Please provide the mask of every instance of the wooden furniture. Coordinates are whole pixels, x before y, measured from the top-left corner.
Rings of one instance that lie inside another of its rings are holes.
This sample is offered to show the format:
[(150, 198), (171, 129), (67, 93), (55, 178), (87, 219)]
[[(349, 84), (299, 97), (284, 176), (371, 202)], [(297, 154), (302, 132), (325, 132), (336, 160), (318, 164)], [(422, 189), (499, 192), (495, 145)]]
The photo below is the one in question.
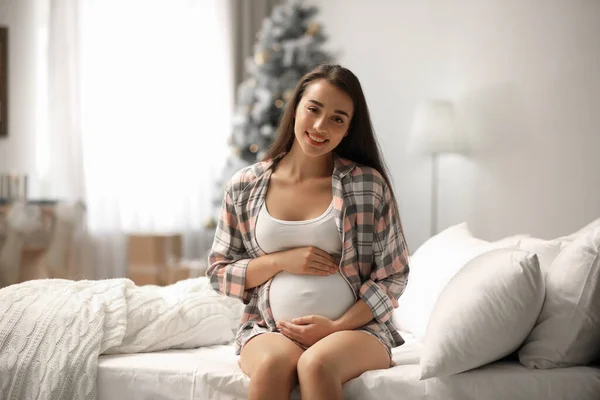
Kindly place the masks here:
[(163, 286), (172, 284), (178, 281), (206, 275), (207, 261), (203, 259), (186, 260), (182, 258), (182, 236), (178, 234), (157, 234), (129, 233), (128, 238), (128, 261), (129, 267), (128, 278), (138, 285), (156, 285)]
[[(54, 205), (43, 205), (45, 206), (40, 206), (42, 214), (42, 228), (34, 233), (28, 238), (26, 248), (29, 249), (45, 249), (48, 245), (55, 220)], [(0, 204), (0, 247), (6, 236), (7, 230), (8, 228), (6, 218), (11, 206), (8, 204)]]
[(176, 267), (182, 255), (182, 238), (180, 234), (160, 234), (130, 233), (128, 236), (128, 262), (129, 266), (128, 277), (138, 285), (168, 285), (182, 279), (187, 279), (189, 276), (189, 269)]
[[(40, 205), (42, 216), (42, 227), (27, 237), (25, 245), (21, 253), (19, 280), (20, 282), (37, 278), (39, 275), (36, 269), (37, 265), (37, 261), (45, 252), (50, 242), (55, 221), (54, 205)], [(10, 204), (0, 204), (0, 249), (3, 245), (8, 231), (6, 217), (11, 208)]]

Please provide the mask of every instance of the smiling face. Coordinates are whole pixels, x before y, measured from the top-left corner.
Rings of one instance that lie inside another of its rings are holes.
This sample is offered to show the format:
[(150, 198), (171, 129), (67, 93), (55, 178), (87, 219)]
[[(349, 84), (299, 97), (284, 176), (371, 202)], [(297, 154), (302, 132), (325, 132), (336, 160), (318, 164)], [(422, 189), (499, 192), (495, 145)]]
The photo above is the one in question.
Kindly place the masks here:
[(353, 101), (348, 94), (327, 81), (322, 79), (313, 82), (307, 86), (296, 108), (294, 128), (295, 140), (305, 154), (311, 157), (317, 157), (325, 155), (333, 151), (342, 140), (348, 131), (354, 110)]

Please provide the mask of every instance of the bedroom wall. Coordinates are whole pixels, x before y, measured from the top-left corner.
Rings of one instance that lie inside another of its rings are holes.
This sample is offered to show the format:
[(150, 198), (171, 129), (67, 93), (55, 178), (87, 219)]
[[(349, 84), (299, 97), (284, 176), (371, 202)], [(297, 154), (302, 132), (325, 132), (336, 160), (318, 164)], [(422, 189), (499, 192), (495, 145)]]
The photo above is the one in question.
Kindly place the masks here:
[[(375, 126), (394, 177), (409, 245), (414, 249), (429, 236), (430, 160), (405, 152), (405, 145), (414, 109), (419, 101), (431, 97), (445, 97), (455, 100), (462, 127), (477, 139), (477, 146), (468, 157), (446, 155), (440, 160), (439, 227), (466, 220), (477, 235), (490, 239), (518, 232), (529, 232), (547, 238), (570, 232), (600, 215), (600, 159), (597, 155), (600, 144), (600, 89), (600, 2), (592, 0), (494, 0), (411, 1), (407, 0), (306, 0), (320, 7), (319, 17), (330, 37), (328, 47), (338, 52), (338, 60), (355, 71), (361, 79), (370, 104)], [(0, 169), (33, 173), (35, 166), (34, 152), (36, 19), (40, 13), (39, 3), (34, 0), (0, 0), (0, 24), (9, 26), (11, 39), (10, 80), (10, 137), (0, 140)]]
[(35, 130), (35, 88), (36, 70), (35, 59), (36, 45), (36, 34), (35, 23), (39, 8), (34, 0), (0, 0), (0, 25), (9, 27), (9, 137), (0, 139), (0, 171), (11, 171), (31, 174), (35, 171), (34, 148)]
[(477, 235), (490, 240), (522, 231), (545, 237), (553, 237), (571, 232), (600, 215), (600, 45), (600, 2), (588, 0), (538, 1), (505, 0), (399, 1), (375, 0), (312, 0), (320, 9), (319, 17), (329, 38), (328, 47), (337, 52), (339, 62), (353, 70), (362, 81), (370, 106), (376, 129), (395, 180), (406, 235), (413, 250), (429, 236), (430, 159), (406, 153), (405, 147), (414, 109), (420, 100), (432, 97), (444, 97), (455, 101), (460, 125), (476, 142), (469, 156), (443, 156), (440, 161), (439, 228), (466, 220)]

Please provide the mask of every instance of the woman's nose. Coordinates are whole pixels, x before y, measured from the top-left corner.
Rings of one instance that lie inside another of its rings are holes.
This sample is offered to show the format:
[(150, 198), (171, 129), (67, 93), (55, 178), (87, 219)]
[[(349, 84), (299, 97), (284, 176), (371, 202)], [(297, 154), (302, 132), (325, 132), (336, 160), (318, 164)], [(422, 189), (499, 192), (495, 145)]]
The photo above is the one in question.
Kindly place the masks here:
[(325, 117), (320, 117), (316, 119), (316, 120), (313, 127), (314, 129), (320, 132), (324, 132), (327, 130), (327, 126)]

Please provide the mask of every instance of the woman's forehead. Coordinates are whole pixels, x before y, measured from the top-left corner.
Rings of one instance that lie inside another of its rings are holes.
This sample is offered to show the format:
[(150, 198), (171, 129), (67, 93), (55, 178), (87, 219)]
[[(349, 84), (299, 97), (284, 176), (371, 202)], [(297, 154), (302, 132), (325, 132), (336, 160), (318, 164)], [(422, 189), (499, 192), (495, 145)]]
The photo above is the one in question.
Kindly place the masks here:
[(303, 96), (303, 100), (306, 101), (318, 102), (324, 108), (343, 111), (349, 115), (352, 115), (353, 109), (353, 99), (345, 92), (329, 82), (325, 80), (318, 80), (308, 85)]

